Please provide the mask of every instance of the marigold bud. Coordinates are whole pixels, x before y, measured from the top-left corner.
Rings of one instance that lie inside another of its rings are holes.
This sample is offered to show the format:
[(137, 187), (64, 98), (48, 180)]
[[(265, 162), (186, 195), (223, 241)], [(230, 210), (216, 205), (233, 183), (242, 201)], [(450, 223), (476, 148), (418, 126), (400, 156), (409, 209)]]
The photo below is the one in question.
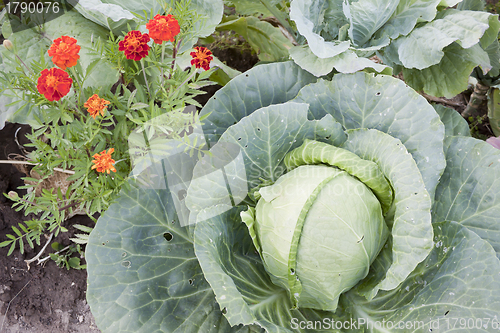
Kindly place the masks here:
[(12, 51), (13, 49), (13, 44), (10, 40), (6, 39), (3, 41), (3, 45), (7, 50)]
[(8, 197), (12, 200), (15, 200), (19, 197), (18, 196), (17, 192), (13, 191), (9, 191), (8, 193)]

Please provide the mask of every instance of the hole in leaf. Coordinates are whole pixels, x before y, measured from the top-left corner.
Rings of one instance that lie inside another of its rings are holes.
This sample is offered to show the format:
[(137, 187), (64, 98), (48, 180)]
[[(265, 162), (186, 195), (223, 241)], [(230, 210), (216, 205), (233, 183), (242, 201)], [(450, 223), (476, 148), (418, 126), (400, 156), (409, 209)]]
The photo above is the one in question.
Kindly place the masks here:
[(243, 146), (246, 148), (248, 148), (248, 145)]
[(193, 279), (189, 279), (188, 281), (191, 286), (194, 284), (194, 280)]
[(378, 92), (374, 95), (379, 96), (381, 95), (381, 92)]
[(238, 142), (239, 141), (243, 138), (239, 137), (241, 138), (238, 138)]
[(173, 238), (173, 235), (169, 232), (167, 232), (163, 234), (163, 238), (164, 237), (166, 241), (170, 242)]
[(126, 257), (127, 255), (126, 251), (125, 253), (124, 251), (122, 254), (122, 257)]
[(120, 264), (124, 267), (129, 268), (131, 266), (131, 262), (129, 261), (124, 261)]
[(257, 131), (261, 131), (261, 129), (259, 128), (257, 128)]
[(222, 310), (223, 315), (224, 314), (227, 314), (227, 309), (225, 306)]
[(447, 316), (445, 315), (449, 314), (450, 311), (448, 311), (450, 310), (446, 311), (444, 315)]
[(327, 139), (327, 140), (331, 138), (331, 135), (328, 136), (324, 138)]
[(295, 270), (292, 268), (291, 267), (290, 272), (293, 276), (295, 274)]
[(179, 190), (177, 194), (178, 194), (178, 197), (180, 201), (184, 200), (187, 194), (187, 191), (184, 189), (180, 189), (182, 190)]

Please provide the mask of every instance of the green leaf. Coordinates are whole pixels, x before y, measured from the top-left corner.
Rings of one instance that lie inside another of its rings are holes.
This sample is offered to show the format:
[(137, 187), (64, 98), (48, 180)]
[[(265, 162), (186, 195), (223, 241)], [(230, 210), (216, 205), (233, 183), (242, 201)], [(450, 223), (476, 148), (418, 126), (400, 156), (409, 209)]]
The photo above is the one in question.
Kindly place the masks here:
[(331, 82), (321, 80), (316, 83), (304, 87), (293, 101), (310, 104), (309, 119), (320, 119), (326, 114), (330, 114), (347, 129), (372, 128), (387, 133), (401, 141), (412, 155), (422, 175), (427, 190), (432, 198), (440, 176), (445, 166), (444, 157), (442, 151), (442, 142), (444, 135), (444, 127), (434, 110), (424, 98), (408, 87), (400, 80), (387, 76), (380, 75), (376, 76), (364, 73), (356, 73), (351, 75), (335, 75)]
[(445, 152), (447, 165), (436, 191), (436, 201), (433, 208), (433, 221), (440, 221), (448, 220), (457, 222), (471, 230), (490, 243), (500, 259), (500, 225), (497, 220), (500, 213), (500, 151), (485, 142), (476, 139), (465, 137), (450, 137), (445, 140)]
[[(309, 46), (314, 54), (320, 58), (328, 58), (339, 54), (346, 51), (350, 45), (350, 41), (343, 41), (335, 40), (342, 26), (349, 23), (344, 14), (342, 6), (343, 1), (336, 0), (332, 1), (320, 0), (293, 0), (290, 5), (290, 19), (295, 22), (298, 32), (306, 38)], [(321, 30), (327, 31), (327, 40), (320, 35)]]
[(233, 30), (244, 38), (252, 47), (261, 61), (270, 61), (270, 62), (288, 59), (288, 51), (292, 46), (291, 41), (286, 38), (280, 30), (279, 28), (274, 27), (268, 22), (262, 21), (255, 17), (250, 16), (248, 17), (240, 17), (234, 20), (222, 23), (217, 26), (217, 31)]
[(95, 317), (98, 327), (104, 332), (128, 331), (133, 332), (238, 332), (238, 327), (231, 328), (223, 317), (210, 286), (205, 280), (193, 250), (193, 241), (188, 228), (180, 226), (172, 195), (168, 188), (152, 190), (151, 185), (141, 185), (137, 182), (130, 182), (130, 190), (122, 190), (120, 200), (111, 206), (99, 219), (90, 237), (86, 250), (88, 281), (87, 300)]
[(470, 136), (470, 131), (469, 126), (466, 120), (454, 109), (444, 106), (440, 104), (433, 104), (434, 108), (438, 114), (445, 127), (445, 137), (452, 136)]
[[(498, 328), (498, 310), (500, 306), (500, 286), (497, 281), (500, 273), (500, 262), (496, 257), (491, 245), (466, 228), (454, 222), (434, 223), (434, 247), (429, 255), (397, 289), (387, 292), (381, 292), (371, 302), (356, 295), (354, 291), (348, 293), (346, 298), (351, 305), (356, 316), (363, 318), (367, 322), (382, 320), (391, 321), (396, 325), (401, 322), (411, 323), (413, 327), (402, 330), (406, 332), (450, 332), (454, 331), (475, 333), (480, 332), (496, 332)], [(371, 332), (387, 332), (387, 325), (385, 329), (375, 329)], [(461, 317), (470, 321), (468, 326)]]
[(436, 8), (439, 3), (439, 0), (401, 0), (392, 16), (376, 33), (375, 38), (379, 38), (385, 35), (389, 36), (391, 39), (395, 39), (401, 35), (406, 36), (411, 32), (419, 21), (431, 21), (436, 16), (437, 10)]
[(116, 34), (120, 34), (122, 31), (126, 31), (128, 23), (133, 29), (137, 25), (134, 21), (135, 16), (130, 12), (140, 12), (143, 10), (147, 10), (154, 9), (155, 13), (160, 8), (161, 8), (158, 2), (151, 2), (147, 7), (145, 3), (137, 1), (130, 1), (113, 3), (113, 1), (90, 0), (86, 1), (81, 1), (77, 2), (75, 9), (82, 15), (89, 20), (111, 30)]
[(350, 3), (345, 1), (344, 8), (344, 13), (350, 22), (349, 35), (354, 44), (355, 45), (361, 47), (365, 45), (376, 31), (387, 22), (395, 11), (399, 3), (399, 0), (360, 0)]
[(463, 49), (458, 44), (454, 43), (443, 50), (444, 55), (439, 64), (420, 70), (403, 68), (403, 74), (407, 84), (416, 90), (422, 90), (428, 94), (434, 96), (443, 96), (449, 99), (467, 89), (468, 79), (471, 72), (478, 64), (478, 59), (482, 59), (480, 63), (489, 63), (488, 54), (482, 50), (478, 44), (468, 49)]
[[(394, 46), (398, 48), (399, 57), (404, 67), (422, 69), (438, 64), (444, 56), (443, 48), (456, 41), (462, 48), (467, 49), (478, 43), (481, 38), (490, 27), (490, 21), (489, 17), (494, 15), (488, 13), (467, 11), (461, 11), (450, 9), (447, 10), (434, 21), (414, 30), (407, 37), (401, 37), (395, 42)], [(498, 27), (495, 32), (498, 34)]]
[(301, 321), (312, 320), (322, 320), (330, 318), (334, 320), (348, 320), (352, 315), (339, 308), (336, 313), (307, 309), (291, 310), (292, 306), (286, 291), (272, 283), (253, 245), (252, 240), (244, 223), (242, 223), (239, 215), (243, 207), (235, 207), (228, 211), (196, 225), (195, 234), (195, 251), (206, 278), (213, 289), (220, 307), (226, 309), (225, 316), (231, 325), (244, 324), (256, 324), (271, 333), (286, 332), (305, 332), (305, 330), (293, 329), (293, 317)]
[(241, 119), (262, 107), (274, 104), (286, 102), (294, 97), (303, 86), (316, 81), (314, 76), (302, 70), (292, 62), (283, 62), (260, 65), (236, 77), (220, 90), (211, 98), (200, 112), (200, 116), (211, 113), (204, 123), (203, 130), (210, 141), (217, 141), (221, 134), (225, 132), (228, 127), (236, 123)]
[[(369, 275), (368, 280), (362, 287), (369, 298), (375, 296), (379, 290), (390, 290), (397, 287), (429, 253), (432, 248), (431, 203), (431, 199), (425, 186), (417, 166), (411, 155), (407, 152), (401, 141), (377, 130), (358, 129), (348, 131), (348, 138), (342, 147), (353, 152), (362, 158), (376, 163), (390, 182), (394, 190), (394, 219), (386, 219), (391, 232), (392, 248), (388, 247), (383, 248), (382, 252), (392, 251), (391, 265), (382, 265), (389, 270), (384, 270), (375, 262)], [(385, 276), (382, 281), (378, 281), (381, 276)]]
[(290, 55), (295, 62), (297, 64), (303, 69), (318, 77), (323, 76), (331, 72), (333, 68), (342, 73), (353, 73), (370, 67), (374, 71), (386, 74), (392, 74), (392, 69), (384, 65), (376, 63), (366, 58), (358, 57), (355, 52), (348, 50), (336, 56), (328, 58), (320, 58), (315, 55), (307, 45), (303, 46), (297, 46), (290, 49)]
[(7, 254), (7, 256), (10, 256), (13, 252), (14, 251), (16, 242), (15, 241), (13, 242), (12, 243)]

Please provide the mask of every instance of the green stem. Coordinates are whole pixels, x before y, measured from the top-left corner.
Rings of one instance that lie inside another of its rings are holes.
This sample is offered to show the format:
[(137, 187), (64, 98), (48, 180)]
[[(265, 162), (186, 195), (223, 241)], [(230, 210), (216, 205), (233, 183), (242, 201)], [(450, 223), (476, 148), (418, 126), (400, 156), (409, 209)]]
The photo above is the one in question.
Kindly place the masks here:
[[(162, 49), (161, 60), (162, 66), (164, 61), (165, 48), (165, 44), (166, 43), (162, 42)], [(164, 75), (163, 70), (163, 65), (161, 68), (161, 86), (163, 86), (164, 82), (164, 78), (165, 80), (163, 73)]]
[(82, 83), (81, 83), (75, 70), (74, 67), (71, 67), (70, 70), (76, 81), (79, 88), (78, 97), (78, 105), (80, 105), (80, 102), (81, 96), (83, 92), (83, 88)]
[(146, 86), (148, 93), (148, 94), (150, 98), (152, 97), (150, 91), (148, 82), (145, 70), (144, 63), (144, 59), (141, 59), (140, 61), (143, 73), (144, 78), (145, 80)]

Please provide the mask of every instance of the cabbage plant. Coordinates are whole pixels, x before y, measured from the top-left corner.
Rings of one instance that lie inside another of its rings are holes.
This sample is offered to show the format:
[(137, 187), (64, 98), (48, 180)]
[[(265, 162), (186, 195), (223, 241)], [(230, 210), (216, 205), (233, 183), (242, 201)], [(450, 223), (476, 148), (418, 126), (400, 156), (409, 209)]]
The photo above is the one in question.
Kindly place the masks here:
[[(295, 22), (297, 30), (307, 40), (307, 44), (290, 49), (291, 56), (301, 67), (318, 76), (326, 75), (334, 69), (339, 72), (350, 73), (366, 68), (379, 72), (394, 69), (394, 75), (402, 72), (406, 82), (416, 90), (422, 90), (430, 95), (452, 97), (466, 90), (469, 75), (474, 67), (481, 66), (483, 73), (498, 69), (498, 44), (497, 37), (500, 26), (497, 15), (480, 11), (482, 4), (480, 0), (428, 0), (424, 1), (404, 0), (392, 0), (388, 1), (372, 0), (347, 1), (341, 0), (292, 0), (290, 7), (290, 18)], [(373, 62), (367, 59), (375, 55), (380, 58), (383, 64)]]
[[(192, 130), (190, 143), (206, 141), (211, 151), (203, 156), (191, 154), (174, 142), (161, 141), (166, 153), (154, 152), (148, 165), (142, 165), (120, 198), (99, 218), (86, 250), (88, 273), (87, 300), (102, 332), (386, 332), (404, 328), (403, 332), (498, 332), (500, 304), (500, 151), (470, 136), (466, 122), (454, 110), (432, 106), (405, 83), (390, 76), (364, 73), (337, 74), (330, 80), (318, 79), (292, 62), (259, 65), (235, 78), (213, 96), (200, 112), (205, 118), (203, 126)], [(152, 137), (149, 146), (158, 148)]]

